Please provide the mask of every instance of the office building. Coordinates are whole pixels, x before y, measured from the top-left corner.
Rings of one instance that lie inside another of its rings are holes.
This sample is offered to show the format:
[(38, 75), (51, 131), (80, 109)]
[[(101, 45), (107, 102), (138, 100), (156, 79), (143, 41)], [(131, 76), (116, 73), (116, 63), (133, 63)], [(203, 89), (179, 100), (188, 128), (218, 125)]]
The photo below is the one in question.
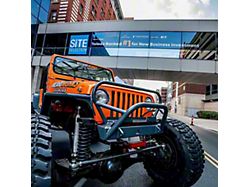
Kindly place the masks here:
[(36, 40), (37, 32), (39, 24), (46, 23), (48, 19), (50, 4), (50, 0), (31, 0), (31, 44), (32, 52), (34, 51), (34, 47), (36, 44)]
[(54, 23), (74, 22), (89, 21), (113, 20), (116, 20), (123, 19), (123, 15), (120, 4), (119, 0), (53, 0), (51, 1), (49, 22)]
[(192, 116), (197, 117), (197, 112), (200, 111), (218, 111), (218, 88), (217, 84), (208, 85), (200, 84), (194, 84), (183, 82), (177, 82), (173, 83), (172, 93), (171, 106), (171, 112), (173, 112), (181, 115)]

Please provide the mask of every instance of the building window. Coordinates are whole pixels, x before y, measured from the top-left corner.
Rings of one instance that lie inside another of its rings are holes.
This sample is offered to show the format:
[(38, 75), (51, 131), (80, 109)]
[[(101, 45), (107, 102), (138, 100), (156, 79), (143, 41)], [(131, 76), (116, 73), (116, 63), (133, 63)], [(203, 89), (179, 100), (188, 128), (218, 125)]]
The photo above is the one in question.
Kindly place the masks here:
[(34, 47), (38, 48), (41, 48), (43, 44), (44, 36), (44, 34), (38, 34), (37, 37), (36, 46)]
[(33, 16), (32, 14), (31, 16), (31, 24), (37, 24), (37, 17)]
[(49, 12), (50, 6), (51, 1), (49, 0), (42, 0), (41, 3), (41, 7), (45, 9), (43, 10), (47, 10), (45, 11)]
[(81, 16), (83, 13), (83, 5), (81, 3), (80, 5), (79, 12)]
[(116, 56), (118, 55), (119, 37), (119, 32), (96, 32), (92, 34), (91, 49), (91, 55), (94, 56)]
[(139, 56), (144, 57), (142, 56), (147, 56), (149, 51), (149, 32), (120, 32), (119, 49), (119, 56)]
[(91, 9), (92, 16), (96, 17), (94, 16), (96, 16), (96, 11), (94, 6), (92, 4), (92, 11)]
[(210, 95), (210, 85), (207, 85), (206, 88), (206, 95)]
[(41, 8), (39, 14), (39, 22), (42, 23), (46, 23), (48, 20), (48, 12), (44, 11), (45, 10)]
[(101, 8), (101, 14), (100, 12), (102, 18), (103, 16), (104, 18), (105, 14), (103, 8)]
[(63, 56), (64, 52), (66, 43), (66, 40), (67, 34), (47, 34), (46, 37), (44, 44), (43, 50), (43, 54), (46, 55), (51, 55), (56, 53), (57, 54), (62, 54)]
[(43, 47), (65, 47), (66, 43), (66, 35), (68, 34), (48, 34), (46, 35), (45, 46)]
[(181, 46), (182, 46), (180, 58), (188, 59), (192, 59), (211, 60), (215, 60), (216, 57), (214, 53), (215, 53), (216, 48), (217, 44), (215, 36), (215, 33), (209, 32), (182, 32), (182, 42)]
[(218, 85), (214, 85), (213, 83), (212, 88), (212, 94), (214, 94), (218, 93)]
[(55, 10), (51, 12), (50, 22), (51, 21), (52, 22), (56, 22), (57, 15), (57, 11)]
[(34, 17), (38, 17), (39, 11), (39, 4), (35, 3), (37, 2), (33, 0), (32, 2), (31, 0), (31, 11)]

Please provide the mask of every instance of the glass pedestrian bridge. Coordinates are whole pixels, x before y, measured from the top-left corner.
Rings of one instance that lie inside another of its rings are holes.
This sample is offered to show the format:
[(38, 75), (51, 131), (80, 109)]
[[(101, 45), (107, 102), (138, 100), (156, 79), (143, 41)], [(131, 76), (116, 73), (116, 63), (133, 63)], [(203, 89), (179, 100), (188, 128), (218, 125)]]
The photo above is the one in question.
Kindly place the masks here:
[(218, 39), (217, 20), (123, 20), (119, 21), (109, 21), (66, 23), (39, 24), (38, 33), (36, 40), (32, 42), (33, 55), (32, 66), (46, 66), (49, 61), (50, 55), (55, 54), (65, 55), (95, 63), (104, 66), (112, 68), (119, 77), (124, 78), (141, 79), (183, 81), (206, 83), (217, 83)]

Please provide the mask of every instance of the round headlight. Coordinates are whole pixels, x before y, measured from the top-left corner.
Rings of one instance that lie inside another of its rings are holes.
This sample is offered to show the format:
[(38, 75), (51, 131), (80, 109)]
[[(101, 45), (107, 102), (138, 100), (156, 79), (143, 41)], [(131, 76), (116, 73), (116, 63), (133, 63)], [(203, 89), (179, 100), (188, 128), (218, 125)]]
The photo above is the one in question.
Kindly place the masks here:
[(96, 98), (97, 102), (101, 103), (106, 104), (109, 102), (109, 97), (106, 91), (99, 89), (101, 90), (97, 90), (96, 94)]
[(148, 96), (145, 100), (146, 103), (152, 103), (152, 99), (149, 97)]
[[(149, 97), (148, 96), (145, 100), (146, 103), (152, 103), (153, 102), (151, 98)], [(149, 111), (152, 109), (150, 108), (145, 108)]]

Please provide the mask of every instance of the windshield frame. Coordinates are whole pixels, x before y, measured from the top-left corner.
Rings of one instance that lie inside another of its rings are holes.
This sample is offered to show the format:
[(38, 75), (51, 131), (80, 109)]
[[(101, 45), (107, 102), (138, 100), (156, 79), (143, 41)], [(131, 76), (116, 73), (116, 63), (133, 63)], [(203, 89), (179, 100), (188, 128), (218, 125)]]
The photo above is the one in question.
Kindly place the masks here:
[[(105, 80), (108, 81), (115, 82), (114, 77), (113, 71), (107, 68), (106, 68), (96, 65), (79, 60), (74, 59), (70, 58), (68, 58), (60, 56), (56, 56), (53, 61), (52, 64), (52, 68), (54, 73), (60, 75), (71, 77), (74, 78), (83, 79), (99, 82), (104, 80), (97, 80), (93, 78), (77, 76), (73, 68), (72, 70), (72, 74), (74, 71), (74, 77), (73, 75), (69, 73), (64, 73), (66, 74), (58, 72), (55, 68), (56, 68), (57, 64), (55, 64), (56, 60), (59, 58), (63, 59), (64, 63), (67, 63), (67, 60), (72, 61), (77, 63), (75, 64), (79, 63), (84, 65), (88, 65), (85, 67), (91, 66), (95, 67), (101, 70), (104, 69), (102, 70), (108, 71), (106, 72), (110, 74), (110, 80)], [(69, 70), (71, 64), (68, 64)]]

